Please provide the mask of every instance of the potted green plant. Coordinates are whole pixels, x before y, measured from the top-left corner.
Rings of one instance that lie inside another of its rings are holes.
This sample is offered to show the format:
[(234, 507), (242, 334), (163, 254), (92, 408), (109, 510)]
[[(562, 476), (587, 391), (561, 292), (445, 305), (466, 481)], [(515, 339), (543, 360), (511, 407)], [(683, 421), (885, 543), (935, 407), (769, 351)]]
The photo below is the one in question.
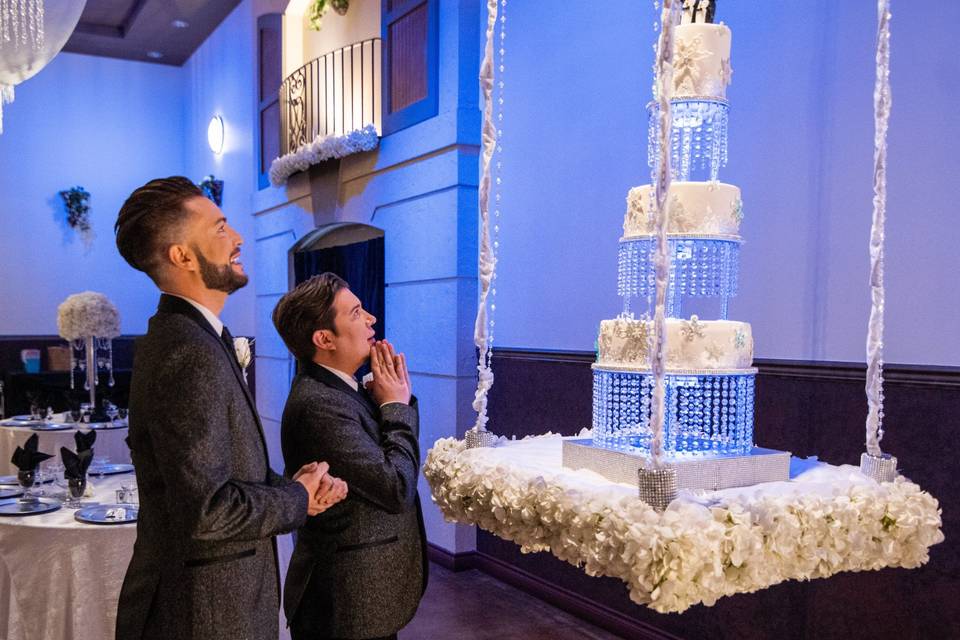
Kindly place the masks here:
[(349, 0), (314, 0), (308, 9), (308, 17), (311, 29), (319, 31), (322, 25), (322, 19), (324, 14), (330, 7), (340, 15), (345, 15), (349, 8)]

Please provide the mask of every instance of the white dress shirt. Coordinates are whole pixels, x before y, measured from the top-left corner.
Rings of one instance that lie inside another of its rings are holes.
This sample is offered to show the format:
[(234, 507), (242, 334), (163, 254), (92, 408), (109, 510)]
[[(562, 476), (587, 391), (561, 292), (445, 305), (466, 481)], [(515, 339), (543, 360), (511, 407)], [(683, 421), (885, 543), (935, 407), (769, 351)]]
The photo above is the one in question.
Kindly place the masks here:
[(355, 378), (344, 372), (329, 366), (317, 363), (320, 366), (329, 371), (341, 379), (355, 391), (358, 391), (359, 385)]
[(210, 324), (216, 333), (217, 336), (222, 336), (223, 327), (224, 325), (217, 315), (203, 305), (187, 297), (180, 295), (167, 292), (161, 292), (167, 295), (177, 297), (186, 301), (196, 308)]

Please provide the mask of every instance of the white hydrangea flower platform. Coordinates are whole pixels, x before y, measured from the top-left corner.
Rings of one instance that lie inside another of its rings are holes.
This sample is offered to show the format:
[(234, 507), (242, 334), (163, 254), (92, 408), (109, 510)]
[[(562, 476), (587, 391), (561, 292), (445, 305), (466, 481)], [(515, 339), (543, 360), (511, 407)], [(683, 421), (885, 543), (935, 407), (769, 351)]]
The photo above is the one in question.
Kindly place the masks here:
[(462, 440), (439, 439), (428, 453), (424, 469), (434, 500), (447, 520), (476, 526), (520, 545), (523, 552), (547, 551), (595, 576), (610, 576), (625, 581), (632, 601), (660, 612), (681, 612), (696, 604), (713, 605), (720, 597), (756, 591), (785, 581), (824, 578), (842, 571), (877, 570), (888, 567), (914, 568), (927, 563), (929, 547), (943, 541), (939, 501), (902, 476), (892, 483), (880, 484), (863, 476), (855, 466), (797, 460), (792, 480), (699, 494), (683, 492), (662, 515), (638, 499), (636, 485), (614, 483), (589, 470), (572, 471), (561, 466), (562, 437), (551, 434), (513, 441), (500, 438), (495, 447), (467, 449)]

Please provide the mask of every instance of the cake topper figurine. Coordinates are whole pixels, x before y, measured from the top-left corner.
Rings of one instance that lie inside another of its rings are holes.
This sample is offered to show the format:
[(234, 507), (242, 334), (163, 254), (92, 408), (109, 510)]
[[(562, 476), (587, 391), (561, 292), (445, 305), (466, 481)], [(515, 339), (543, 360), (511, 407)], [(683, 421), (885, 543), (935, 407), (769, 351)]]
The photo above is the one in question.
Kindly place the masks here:
[(716, 0), (684, 0), (683, 5), (683, 11), (681, 19), (681, 24), (694, 23), (713, 23), (716, 6)]
[(706, 23), (713, 23), (716, 6), (716, 0), (699, 0), (697, 4), (695, 22)]

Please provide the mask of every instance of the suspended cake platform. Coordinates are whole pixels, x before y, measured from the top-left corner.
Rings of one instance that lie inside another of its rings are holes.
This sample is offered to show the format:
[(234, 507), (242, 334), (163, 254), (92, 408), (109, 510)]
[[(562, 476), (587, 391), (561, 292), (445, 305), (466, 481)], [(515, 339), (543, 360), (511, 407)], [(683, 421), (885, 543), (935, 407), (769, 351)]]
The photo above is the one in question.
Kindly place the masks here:
[[(424, 469), (434, 500), (448, 521), (474, 525), (521, 546), (523, 553), (547, 551), (595, 576), (609, 576), (625, 581), (632, 601), (660, 612), (681, 612), (696, 604), (712, 605), (722, 596), (756, 591), (785, 581), (824, 578), (843, 571), (877, 570), (889, 567), (915, 568), (927, 562), (929, 548), (943, 540), (939, 502), (903, 476), (882, 485), (862, 475), (857, 467), (792, 458), (790, 480), (709, 492), (684, 492), (661, 514), (639, 499), (636, 484), (615, 483), (592, 471), (567, 469), (562, 466), (563, 437), (551, 434), (516, 441), (499, 438), (495, 446), (467, 449), (463, 440), (439, 439), (428, 454)], [(575, 437), (591, 437), (588, 431)]]

